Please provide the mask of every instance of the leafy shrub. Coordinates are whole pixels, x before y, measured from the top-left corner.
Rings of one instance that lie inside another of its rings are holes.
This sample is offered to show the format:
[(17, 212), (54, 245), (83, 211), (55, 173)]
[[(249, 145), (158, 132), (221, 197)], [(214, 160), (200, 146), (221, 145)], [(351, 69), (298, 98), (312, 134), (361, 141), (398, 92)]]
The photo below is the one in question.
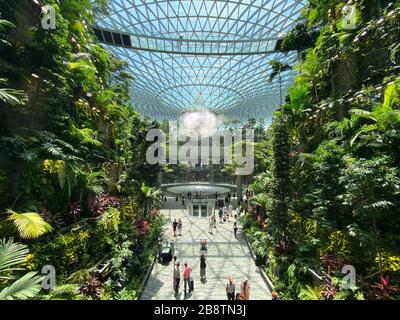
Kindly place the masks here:
[(90, 209), (93, 215), (95, 216), (99, 216), (103, 214), (105, 212), (111, 207), (115, 207), (119, 205), (119, 199), (116, 197), (111, 195), (105, 194), (100, 194), (102, 195), (98, 195), (91, 201), (90, 205)]
[(91, 276), (83, 286), (81, 289), (82, 294), (83, 294), (94, 299), (99, 299), (101, 295), (101, 282), (96, 278), (92, 276)]
[(83, 265), (89, 260), (87, 255), (90, 236), (90, 232), (87, 230), (81, 230), (77, 231), (73, 231), (56, 238), (47, 244), (38, 246), (35, 251), (36, 263), (38, 269), (45, 265), (53, 265), (55, 268), (58, 276), (61, 280), (65, 279), (68, 275), (82, 265)]
[(307, 286), (302, 287), (299, 294), (299, 298), (302, 300), (320, 300), (321, 296), (320, 291), (321, 291), (320, 287), (314, 287), (309, 285), (305, 285)]
[(108, 252), (109, 252), (113, 243), (118, 240), (118, 236), (120, 221), (120, 213), (118, 209), (112, 208), (108, 208), (98, 221), (93, 231), (90, 246), (90, 251), (96, 259), (100, 259)]
[(66, 285), (57, 286), (53, 289), (51, 290), (49, 294), (42, 297), (43, 299), (48, 300), (80, 300), (84, 297), (80, 297), (79, 288), (79, 286), (75, 284), (64, 284)]
[(69, 276), (67, 282), (70, 284), (76, 284), (76, 283), (80, 284), (85, 283), (88, 279), (90, 275), (88, 270), (85, 268), (84, 268), (77, 271), (76, 271)]
[(335, 256), (335, 257), (340, 259), (345, 262), (350, 260), (351, 259), (350, 254), (350, 241), (349, 241), (347, 233), (346, 233), (342, 231), (335, 231), (330, 234), (329, 239), (327, 250)]

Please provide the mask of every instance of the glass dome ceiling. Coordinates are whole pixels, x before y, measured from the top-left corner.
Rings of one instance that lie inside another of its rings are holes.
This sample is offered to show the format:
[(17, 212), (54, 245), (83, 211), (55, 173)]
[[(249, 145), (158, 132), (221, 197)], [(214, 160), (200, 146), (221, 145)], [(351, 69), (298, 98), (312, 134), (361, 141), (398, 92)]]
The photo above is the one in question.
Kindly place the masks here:
[[(206, 109), (216, 112), (224, 121), (235, 120), (243, 121), (249, 118), (268, 120), (280, 102), (278, 79), (268, 83), (271, 67), (268, 62), (274, 58), (284, 63), (293, 64), (297, 56), (294, 52), (285, 54), (276, 50), (280, 40), (295, 24), (301, 10), (305, 5), (305, 0), (238, 0), (234, 1), (194, 0), (160, 0), (156, 1), (142, 0), (110, 0), (110, 15), (98, 19), (95, 30), (98, 37), (113, 54), (129, 62), (129, 66), (136, 79), (131, 86), (131, 95), (136, 108), (142, 115), (154, 119), (177, 120), (184, 111)], [(282, 74), (282, 86), (285, 93), (296, 73), (289, 71)]]

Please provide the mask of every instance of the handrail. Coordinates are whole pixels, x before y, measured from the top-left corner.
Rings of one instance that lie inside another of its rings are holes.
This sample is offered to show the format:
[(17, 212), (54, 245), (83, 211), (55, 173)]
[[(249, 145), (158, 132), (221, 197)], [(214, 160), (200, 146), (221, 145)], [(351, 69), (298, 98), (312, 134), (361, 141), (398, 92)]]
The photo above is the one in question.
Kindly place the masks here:
[(140, 288), (138, 291), (137, 295), (136, 300), (141, 300), (141, 298), (146, 287), (149, 279), (151, 275), (152, 271), (157, 260), (157, 251), (152, 262), (149, 266), (147, 270), (143, 280)]
[[(271, 293), (274, 289), (274, 285), (271, 279), (265, 273), (262, 269), (261, 267), (257, 267), (257, 271), (260, 273), (261, 277), (268, 288), (268, 289)], [(249, 249), (251, 255), (254, 262), (255, 263), (256, 258), (250, 245), (246, 234), (247, 233), (243, 232), (242, 233), (245, 239), (245, 241)]]

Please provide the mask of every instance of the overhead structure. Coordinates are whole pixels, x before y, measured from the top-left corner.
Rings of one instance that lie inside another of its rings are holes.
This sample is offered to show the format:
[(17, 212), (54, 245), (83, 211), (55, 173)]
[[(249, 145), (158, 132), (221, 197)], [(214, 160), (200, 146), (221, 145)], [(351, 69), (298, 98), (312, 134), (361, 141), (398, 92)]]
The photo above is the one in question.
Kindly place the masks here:
[(136, 79), (131, 86), (131, 96), (137, 110), (144, 116), (154, 119), (177, 120), (184, 111), (207, 109), (219, 115), (223, 121), (244, 121), (251, 118), (268, 122), (280, 102), (280, 85), (285, 93), (294, 78), (296, 72), (288, 71), (282, 74), (282, 82), (277, 77), (272, 83), (268, 82), (269, 75), (272, 71), (269, 63), (273, 58), (291, 65), (295, 63), (296, 54), (279, 52), (280, 43), (285, 34), (294, 26), (305, 4), (306, 0), (238, 0), (234, 1), (194, 0), (110, 0), (109, 15), (99, 18), (95, 27), (96, 36), (104, 43), (108, 50), (120, 58), (129, 62), (129, 66)]

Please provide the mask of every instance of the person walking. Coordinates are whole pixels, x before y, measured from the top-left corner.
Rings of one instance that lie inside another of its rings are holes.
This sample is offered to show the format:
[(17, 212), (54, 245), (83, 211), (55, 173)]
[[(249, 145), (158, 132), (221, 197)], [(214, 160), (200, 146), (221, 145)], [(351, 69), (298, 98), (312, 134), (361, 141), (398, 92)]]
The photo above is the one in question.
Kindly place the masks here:
[(241, 290), (240, 294), (241, 300), (249, 300), (250, 292), (250, 287), (247, 278), (246, 277), (241, 285)]
[(184, 282), (184, 291), (185, 295), (186, 295), (188, 291), (190, 295), (191, 291), (190, 284), (191, 278), (192, 268), (186, 263), (184, 263), (184, 268), (182, 273)]
[(235, 286), (234, 281), (232, 277), (230, 277), (226, 286), (226, 292), (228, 300), (234, 300), (235, 298)]
[(226, 222), (228, 213), (228, 210), (226, 206), (225, 205), (223, 209), (224, 219), (223, 217), (224, 222)]
[(235, 221), (233, 226), (234, 234), (234, 235), (237, 240), (237, 234), (238, 226), (236, 221)]
[(230, 203), (228, 207), (228, 220), (229, 222), (230, 217), (233, 217), (233, 207), (231, 203)]
[(180, 268), (180, 264), (181, 263), (177, 262), (174, 267), (173, 276), (173, 281), (175, 294), (176, 296), (179, 292), (179, 286), (181, 277)]
[(223, 208), (221, 206), (219, 209), (218, 215), (219, 213), (219, 222), (222, 223), (223, 212)]
[(182, 221), (180, 218), (177, 225), (177, 227), (179, 235), (180, 236), (182, 236)]
[(178, 224), (178, 223), (175, 218), (174, 221), (172, 224), (173, 229), (174, 237), (176, 236), (176, 232)]
[(204, 252), (203, 252), (200, 257), (200, 277), (202, 282), (205, 282), (206, 278), (206, 258)]
[(212, 234), (213, 234), (213, 230), (214, 224), (213, 217), (209, 217), (209, 233)]

